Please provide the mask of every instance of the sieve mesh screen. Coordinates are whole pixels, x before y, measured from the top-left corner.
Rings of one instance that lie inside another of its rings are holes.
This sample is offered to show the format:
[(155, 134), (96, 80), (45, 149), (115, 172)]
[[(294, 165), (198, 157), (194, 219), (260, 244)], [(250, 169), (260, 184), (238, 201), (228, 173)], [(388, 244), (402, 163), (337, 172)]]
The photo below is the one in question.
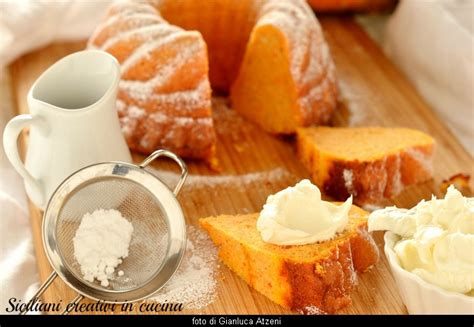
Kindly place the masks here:
[[(148, 190), (134, 181), (118, 177), (99, 177), (83, 183), (70, 193), (64, 202), (56, 221), (56, 238), (59, 252), (65, 265), (74, 275), (85, 283), (102, 290), (125, 291), (136, 288), (150, 280), (159, 270), (166, 254), (168, 243), (168, 228), (165, 217), (165, 212), (161, 206), (159, 200)], [(116, 275), (111, 279), (109, 287), (102, 287), (98, 281), (91, 283), (84, 280), (79, 265), (74, 256), (73, 239), (83, 216), (87, 213), (91, 213), (97, 209), (114, 209), (120, 211), (122, 215), (132, 223), (134, 229), (129, 249), (129, 254), (115, 270), (124, 270), (124, 275), (120, 277)]]

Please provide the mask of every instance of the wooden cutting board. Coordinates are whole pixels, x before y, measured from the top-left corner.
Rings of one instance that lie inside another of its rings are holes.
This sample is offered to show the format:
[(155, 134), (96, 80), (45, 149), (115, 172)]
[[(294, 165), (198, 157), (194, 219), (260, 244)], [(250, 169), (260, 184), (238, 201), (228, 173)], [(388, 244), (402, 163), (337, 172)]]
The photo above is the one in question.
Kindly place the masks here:
[[(341, 93), (341, 100), (332, 124), (339, 126), (363, 126), (368, 125), (415, 127), (434, 136), (438, 144), (435, 162), (435, 177), (433, 181), (408, 189), (392, 201), (400, 207), (411, 207), (423, 198), (428, 199), (432, 193), (439, 194), (439, 182), (454, 174), (462, 172), (472, 175), (474, 166), (472, 159), (405, 78), (384, 55), (378, 47), (351, 18), (328, 17), (320, 19), (337, 67)], [(188, 224), (196, 224), (198, 218), (211, 215), (245, 213), (259, 211), (268, 196), (308, 176), (307, 172), (295, 157), (293, 140), (269, 135), (250, 124), (231, 116), (222, 107), (216, 121), (218, 140), (217, 154), (221, 167), (220, 173), (213, 172), (201, 162), (189, 161), (190, 181), (179, 196)], [(375, 239), (382, 253), (380, 262), (368, 272), (360, 276), (358, 286), (352, 295), (353, 305), (341, 312), (352, 314), (390, 313), (405, 314), (406, 310), (401, 300), (384, 255), (382, 233), (375, 233)], [(216, 300), (204, 309), (194, 312), (227, 314), (234, 313), (272, 313), (277, 314), (289, 312), (252, 289), (238, 277), (222, 265)], [(84, 48), (85, 42), (77, 42), (52, 45), (24, 56), (11, 65), (14, 95), (19, 113), (27, 113), (26, 95), (32, 83), (46, 68), (65, 55)], [(40, 229), (42, 214), (34, 205), (30, 204), (31, 221), (40, 277), (43, 282), (52, 270), (43, 251)], [(74, 293), (59, 278), (44, 295), (45, 302), (68, 301), (74, 297)], [(165, 162), (154, 166), (163, 171), (176, 171), (172, 164)], [(226, 100), (220, 97), (214, 103), (221, 107)], [(135, 160), (139, 161), (144, 158), (135, 154)]]

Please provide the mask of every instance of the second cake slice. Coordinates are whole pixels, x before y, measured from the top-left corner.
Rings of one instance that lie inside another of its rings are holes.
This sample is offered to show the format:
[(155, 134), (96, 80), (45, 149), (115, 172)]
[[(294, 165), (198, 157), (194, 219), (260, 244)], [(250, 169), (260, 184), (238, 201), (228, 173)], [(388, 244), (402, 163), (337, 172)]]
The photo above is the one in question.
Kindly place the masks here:
[(337, 200), (345, 199), (351, 194), (354, 198), (354, 202), (360, 205), (377, 204), (383, 199), (395, 196), (401, 192), (405, 186), (423, 182), (431, 179), (433, 172), (432, 160), (435, 146), (433, 138), (426, 134), (416, 130), (403, 128), (364, 127), (356, 128), (311, 127), (297, 129), (297, 153), (299, 158), (310, 172), (313, 182), (328, 195)]

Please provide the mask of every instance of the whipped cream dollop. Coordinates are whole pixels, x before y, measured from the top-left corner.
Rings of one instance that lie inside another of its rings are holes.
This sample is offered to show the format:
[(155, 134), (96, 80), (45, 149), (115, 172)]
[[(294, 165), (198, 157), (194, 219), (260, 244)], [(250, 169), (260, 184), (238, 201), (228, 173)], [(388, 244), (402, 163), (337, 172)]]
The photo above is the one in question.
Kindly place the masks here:
[(313, 185), (309, 180), (305, 179), (296, 184), (294, 187), (289, 187), (275, 194), (268, 197), (265, 205), (260, 213), (257, 223), (257, 229), (260, 231), (262, 239), (266, 242), (281, 245), (303, 245), (328, 240), (334, 237), (338, 232), (342, 232), (345, 228), (348, 222), (348, 214), (352, 205), (352, 197), (346, 200), (344, 204), (338, 205), (325, 201), (321, 200), (321, 193), (317, 186)]
[(472, 295), (474, 284), (474, 198), (466, 198), (451, 185), (444, 199), (437, 199), (433, 196), (431, 201), (422, 201), (412, 209), (402, 209), (391, 207), (375, 211), (369, 216), (368, 225), (369, 231), (382, 230), (387, 230), (399, 235), (402, 239), (394, 245), (394, 251), (398, 257), (402, 268), (417, 275), (426, 281), (447, 290)]

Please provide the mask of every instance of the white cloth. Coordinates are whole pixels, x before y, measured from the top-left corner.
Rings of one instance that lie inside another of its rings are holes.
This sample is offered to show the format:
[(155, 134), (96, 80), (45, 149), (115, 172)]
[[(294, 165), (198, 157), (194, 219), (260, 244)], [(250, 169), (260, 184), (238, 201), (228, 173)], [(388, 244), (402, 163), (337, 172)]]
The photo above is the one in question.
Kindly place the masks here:
[(472, 155), (474, 154), (474, 0), (403, 0), (399, 5), (387, 24), (385, 39), (385, 49), (390, 58), (399, 66), (425, 99), (437, 112), (442, 121), (446, 123), (452, 132)]
[[(38, 280), (36, 264), (32, 243), (31, 229), (29, 225), (29, 219), (27, 211), (26, 196), (21, 178), (10, 165), (3, 151), (0, 151), (0, 313), (5, 313), (8, 307), (8, 299), (13, 297), (26, 302), (38, 286)], [(6, 123), (13, 115), (7, 76), (0, 71), (0, 81), (2, 105), (0, 112), (0, 129), (2, 130)], [(0, 144), (2, 144), (2, 137), (0, 133)]]
[(69, 41), (86, 39), (93, 31), (103, 16), (107, 7), (113, 0), (85, 0), (81, 1), (67, 0), (0, 0), (0, 67), (5, 66), (21, 55), (56, 41)]

